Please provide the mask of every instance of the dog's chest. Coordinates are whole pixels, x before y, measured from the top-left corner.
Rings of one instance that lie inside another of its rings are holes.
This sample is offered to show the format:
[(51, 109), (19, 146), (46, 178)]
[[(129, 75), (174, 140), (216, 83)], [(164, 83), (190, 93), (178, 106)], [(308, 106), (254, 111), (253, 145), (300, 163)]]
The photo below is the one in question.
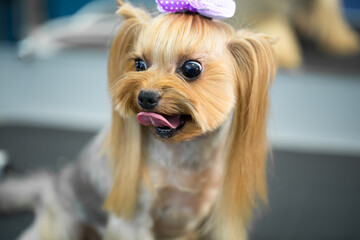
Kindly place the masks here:
[(166, 144), (159, 142), (153, 142), (150, 147), (156, 147), (149, 150), (150, 160), (149, 168), (151, 180), (157, 194), (151, 208), (151, 213), (154, 223), (153, 229), (157, 239), (179, 236), (191, 232), (201, 224), (209, 214), (214, 203), (222, 180), (222, 165), (221, 156), (223, 147), (220, 143), (205, 141), (200, 141), (195, 143), (184, 143), (176, 145)]
[(208, 216), (215, 201), (221, 181), (220, 166), (219, 169), (210, 169), (199, 172), (194, 172), (190, 171), (182, 172), (167, 171), (163, 169), (158, 169), (160, 178), (158, 182), (155, 185), (157, 196), (153, 203), (151, 210), (151, 215), (154, 222), (154, 231), (157, 238), (178, 236), (192, 231), (198, 227), (205, 219)]

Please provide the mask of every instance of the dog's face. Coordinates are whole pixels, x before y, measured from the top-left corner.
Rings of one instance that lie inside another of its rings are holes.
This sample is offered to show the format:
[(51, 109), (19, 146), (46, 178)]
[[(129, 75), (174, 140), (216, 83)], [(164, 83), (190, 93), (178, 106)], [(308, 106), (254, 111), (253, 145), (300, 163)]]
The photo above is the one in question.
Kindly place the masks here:
[(139, 32), (126, 57), (122, 60), (126, 70), (110, 88), (115, 108), (124, 118), (135, 114), (141, 124), (147, 126), (160, 138), (176, 141), (184, 141), (214, 130), (223, 124), (231, 113), (236, 99), (235, 86), (234, 60), (228, 49), (228, 42), (233, 33), (232, 29), (221, 23), (193, 14), (170, 14), (152, 19), (151, 22), (145, 24)]

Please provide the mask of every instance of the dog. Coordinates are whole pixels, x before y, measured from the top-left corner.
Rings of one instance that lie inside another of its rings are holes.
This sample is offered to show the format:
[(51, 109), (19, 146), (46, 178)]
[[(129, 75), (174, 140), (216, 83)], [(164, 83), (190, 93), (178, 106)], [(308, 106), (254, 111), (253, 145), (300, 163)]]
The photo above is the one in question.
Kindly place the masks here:
[(356, 32), (350, 26), (342, 14), (341, 4), (341, 0), (275, 0), (271, 1), (263, 0), (236, 0), (238, 7), (234, 18), (229, 19), (229, 23), (234, 26), (243, 25), (250, 27), (255, 30), (268, 34), (273, 37), (278, 39), (279, 43), (274, 46), (277, 61), (279, 66), (284, 68), (291, 69), (298, 68), (303, 63), (302, 52), (299, 37), (315, 43), (322, 50), (330, 54), (342, 56), (354, 54), (359, 52), (359, 39)]
[(35, 209), (36, 215), (34, 222), (19, 239), (65, 240), (82, 239), (131, 240), (180, 239), (184, 240), (207, 239), (235, 240), (246, 239), (254, 208), (267, 201), (266, 178), (266, 158), (268, 147), (266, 135), (266, 123), (269, 101), (269, 91), (276, 69), (271, 39), (265, 35), (244, 30), (237, 31), (227, 23), (194, 13), (184, 12), (163, 14), (153, 17), (143, 10), (118, 0), (120, 9), (116, 12), (125, 19), (111, 45), (108, 66), (108, 84), (113, 108), (111, 125), (100, 133), (83, 151), (76, 162), (66, 167), (57, 175), (44, 172), (32, 174), (24, 178), (10, 178), (0, 184), (0, 209), (7, 212), (22, 209)]

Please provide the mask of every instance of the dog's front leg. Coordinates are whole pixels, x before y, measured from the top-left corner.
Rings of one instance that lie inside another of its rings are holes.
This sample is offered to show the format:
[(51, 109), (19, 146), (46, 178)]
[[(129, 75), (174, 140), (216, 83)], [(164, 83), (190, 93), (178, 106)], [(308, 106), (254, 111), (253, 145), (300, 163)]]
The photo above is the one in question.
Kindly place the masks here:
[(145, 222), (144, 221), (145, 225), (142, 225), (142, 221), (139, 222), (139, 219), (126, 220), (119, 218), (114, 215), (110, 215), (105, 235), (105, 240), (154, 240), (153, 235), (151, 229), (153, 225)]
[(146, 186), (142, 186), (140, 192), (136, 209), (132, 219), (125, 219), (117, 217), (115, 214), (110, 214), (107, 225), (104, 240), (154, 240), (152, 231), (153, 225), (153, 221), (150, 212), (153, 202), (153, 195)]

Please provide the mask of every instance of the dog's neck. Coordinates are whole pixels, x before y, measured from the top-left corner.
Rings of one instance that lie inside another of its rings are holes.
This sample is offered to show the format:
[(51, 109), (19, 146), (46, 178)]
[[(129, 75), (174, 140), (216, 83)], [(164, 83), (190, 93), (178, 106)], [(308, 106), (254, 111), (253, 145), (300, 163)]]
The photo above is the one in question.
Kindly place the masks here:
[(223, 150), (229, 128), (229, 121), (227, 121), (218, 129), (212, 132), (200, 136), (188, 141), (178, 142), (174, 142), (164, 141), (155, 136), (147, 130), (146, 139), (146, 156), (150, 164), (154, 164), (169, 169), (180, 169), (184, 170), (189, 168), (194, 169), (198, 169), (200, 170), (209, 167), (209, 165), (213, 164), (215, 160), (214, 156), (220, 155), (215, 153)]
[(229, 121), (216, 131), (199, 137), (190, 141), (174, 143), (163, 141), (154, 136), (149, 132), (146, 137), (147, 147), (148, 166), (152, 184), (158, 196), (152, 205), (151, 210), (154, 221), (154, 228), (155, 236), (160, 238), (165, 237), (174, 236), (193, 232), (209, 214), (214, 204), (223, 180), (224, 157), (224, 153), (229, 125)]

